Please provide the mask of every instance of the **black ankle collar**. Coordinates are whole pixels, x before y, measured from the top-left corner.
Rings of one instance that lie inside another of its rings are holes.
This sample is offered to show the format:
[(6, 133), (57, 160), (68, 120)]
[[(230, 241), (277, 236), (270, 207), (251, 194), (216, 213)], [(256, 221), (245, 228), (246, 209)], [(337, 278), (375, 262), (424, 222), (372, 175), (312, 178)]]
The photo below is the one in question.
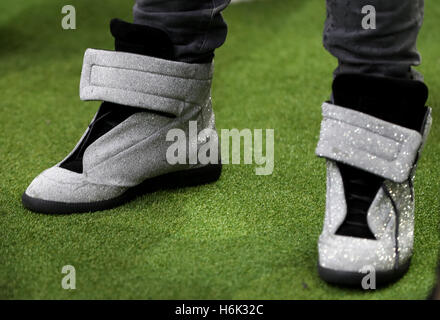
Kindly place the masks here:
[(428, 89), (426, 85), (420, 81), (356, 74), (342, 74), (335, 78), (333, 84), (333, 100), (336, 105), (348, 108), (368, 114), (388, 122), (421, 132), (423, 127), (427, 111), (425, 106), (428, 96)]

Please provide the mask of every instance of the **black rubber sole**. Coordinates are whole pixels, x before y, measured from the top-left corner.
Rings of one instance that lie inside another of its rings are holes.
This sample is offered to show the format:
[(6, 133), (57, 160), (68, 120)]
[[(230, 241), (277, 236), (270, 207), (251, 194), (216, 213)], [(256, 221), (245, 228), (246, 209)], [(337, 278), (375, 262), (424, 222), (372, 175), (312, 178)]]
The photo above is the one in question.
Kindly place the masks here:
[[(367, 276), (367, 273), (340, 271), (323, 267), (318, 264), (318, 272), (320, 277), (325, 281), (331, 284), (345, 286), (362, 288), (362, 281), (365, 276)], [(396, 269), (388, 271), (376, 271), (375, 275), (376, 277), (376, 285), (377, 287), (386, 285), (396, 281), (402, 277), (408, 271), (410, 264), (410, 260), (406, 263), (401, 265)]]
[(113, 199), (87, 203), (68, 203), (44, 200), (30, 197), (23, 192), (22, 201), (24, 207), (34, 212), (50, 214), (64, 214), (77, 213), (92, 212), (110, 209), (126, 203), (141, 195), (155, 192), (161, 190), (181, 188), (205, 184), (217, 181), (220, 177), (222, 168), (222, 164), (210, 164), (200, 168), (192, 169), (169, 173), (164, 175), (145, 180), (144, 182), (137, 186), (129, 189), (123, 194)]

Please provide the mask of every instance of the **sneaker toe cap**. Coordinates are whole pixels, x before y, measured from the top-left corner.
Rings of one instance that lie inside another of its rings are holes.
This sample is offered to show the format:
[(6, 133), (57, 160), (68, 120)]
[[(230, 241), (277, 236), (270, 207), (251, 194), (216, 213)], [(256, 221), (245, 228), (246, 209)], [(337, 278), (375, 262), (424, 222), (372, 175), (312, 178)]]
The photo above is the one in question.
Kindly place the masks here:
[(396, 261), (395, 248), (393, 243), (388, 241), (375, 240), (333, 235), (331, 236), (321, 236), (319, 243), (319, 264), (323, 267), (335, 270), (353, 272), (361, 272), (367, 268), (374, 267), (376, 271), (388, 271), (394, 268)]
[(53, 167), (44, 171), (33, 180), (24, 193), (29, 197), (49, 201), (69, 203), (85, 203), (106, 200), (116, 197), (122, 194), (128, 188), (122, 187), (94, 184), (87, 181), (83, 174), (74, 172), (58, 167)]

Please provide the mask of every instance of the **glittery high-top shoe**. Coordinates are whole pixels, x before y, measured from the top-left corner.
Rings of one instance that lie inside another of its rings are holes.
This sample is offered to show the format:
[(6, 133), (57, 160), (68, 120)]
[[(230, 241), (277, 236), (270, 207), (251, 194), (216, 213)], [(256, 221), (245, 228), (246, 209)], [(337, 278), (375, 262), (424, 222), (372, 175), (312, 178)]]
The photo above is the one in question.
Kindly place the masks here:
[[(47, 213), (66, 213), (95, 211), (111, 208), (126, 202), (139, 194), (164, 188), (197, 185), (217, 180), (222, 172), (218, 155), (214, 161), (199, 162), (197, 151), (208, 142), (218, 141), (210, 96), (213, 68), (212, 62), (190, 63), (173, 61), (173, 45), (163, 31), (148, 27), (113, 20), (111, 25), (116, 44), (116, 51), (109, 51), (89, 49), (85, 52), (80, 88), (81, 100), (97, 100), (104, 101), (78, 144), (64, 160), (43, 172), (34, 179), (22, 196), (24, 206), (33, 211)], [(169, 140), (168, 133), (177, 129), (186, 136), (180, 151), (183, 155), (177, 163), (169, 158), (170, 147), (176, 143), (174, 135)], [(188, 132), (194, 133), (192, 139)]]
[(418, 160), (431, 126), (431, 109), (425, 106), (428, 93), (427, 87), (420, 81), (407, 80), (359, 75), (341, 75), (335, 78), (333, 85), (333, 101), (324, 103), (322, 107), (323, 118), (316, 154), (326, 159), (327, 167), (327, 188), (325, 222), (318, 244), (319, 256), (318, 269), (320, 277), (331, 283), (360, 286), (365, 275), (374, 271), (377, 285), (397, 279), (405, 273), (409, 266), (413, 248), (414, 226), (414, 192), (413, 183)]

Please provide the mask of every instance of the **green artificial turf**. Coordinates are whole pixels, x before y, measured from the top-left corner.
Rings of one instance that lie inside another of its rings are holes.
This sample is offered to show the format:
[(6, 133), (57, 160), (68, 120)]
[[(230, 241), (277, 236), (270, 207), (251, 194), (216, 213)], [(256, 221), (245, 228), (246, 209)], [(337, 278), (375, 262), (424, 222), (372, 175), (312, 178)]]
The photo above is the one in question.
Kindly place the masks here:
[[(253, 165), (225, 165), (221, 179), (215, 184), (146, 195), (122, 207), (102, 212), (61, 216), (36, 214), (25, 210), (20, 203), (21, 194), (36, 175), (61, 160), (74, 146), (98, 107), (98, 102), (81, 102), (77, 96), (84, 49), (89, 47), (111, 49), (113, 41), (108, 30), (109, 19), (113, 17), (131, 20), (131, 2), (117, 0), (69, 1), (77, 8), (77, 30), (64, 31), (61, 27), (61, 7), (66, 3), (56, 0), (13, 0), (0, 4), (0, 298), (39, 299), (130, 298), (151, 299), (384, 299), (426, 298), (434, 282), (438, 248), (440, 244), (438, 191), (440, 182), (440, 122), (435, 121), (416, 179), (417, 205), (415, 239), (415, 252), (410, 270), (402, 280), (383, 289), (367, 292), (330, 286), (317, 277), (317, 239), (322, 227), (325, 204), (325, 162), (313, 156), (319, 132), (321, 102), (329, 96), (335, 60), (323, 49), (321, 41), (325, 10), (323, 0), (245, 2), (232, 5), (223, 13), (229, 24), (228, 41), (217, 51), (213, 98), (218, 128), (275, 128), (275, 168), (272, 176), (256, 176)], [(425, 62), (420, 68), (430, 89), (429, 103), (438, 119), (440, 103), (440, 58), (439, 25), (440, 1), (427, 1), (425, 22), (418, 45)], [(69, 264), (76, 268), (77, 289), (69, 291), (61, 288), (61, 267)]]

